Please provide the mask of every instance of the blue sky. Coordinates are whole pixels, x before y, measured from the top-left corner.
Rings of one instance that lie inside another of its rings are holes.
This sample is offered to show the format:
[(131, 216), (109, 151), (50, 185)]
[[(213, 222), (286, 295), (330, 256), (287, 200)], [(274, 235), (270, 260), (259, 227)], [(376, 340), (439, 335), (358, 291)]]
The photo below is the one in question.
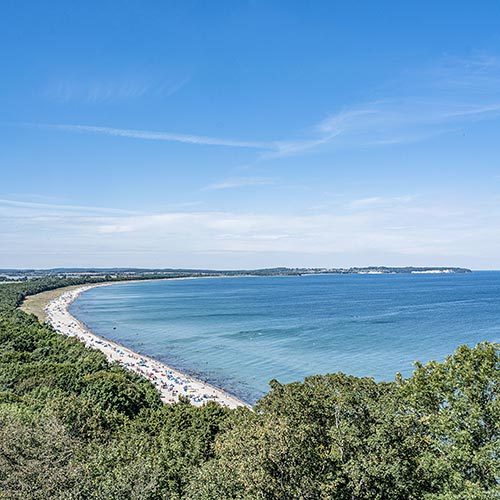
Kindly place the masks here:
[(483, 269), (500, 268), (500, 3), (496, 1), (471, 2), (329, 1), (304, 2), (294, 1), (156, 1), (20, 2), (7, 0), (0, 5), (1, 108), (0, 267), (109, 266), (245, 268), (272, 266), (455, 265)]

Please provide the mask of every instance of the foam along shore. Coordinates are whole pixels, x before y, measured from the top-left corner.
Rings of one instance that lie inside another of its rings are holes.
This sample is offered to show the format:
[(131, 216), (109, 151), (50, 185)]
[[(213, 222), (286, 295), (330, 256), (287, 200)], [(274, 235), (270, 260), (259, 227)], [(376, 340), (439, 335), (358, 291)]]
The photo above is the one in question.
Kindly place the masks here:
[(148, 379), (158, 390), (164, 403), (173, 403), (178, 401), (179, 396), (187, 396), (193, 405), (200, 406), (209, 401), (214, 401), (230, 408), (249, 405), (222, 390), (180, 372), (156, 360), (139, 354), (121, 345), (96, 335), (70, 314), (68, 308), (80, 293), (96, 286), (104, 286), (109, 284), (100, 284), (96, 285), (87, 285), (63, 293), (45, 307), (47, 322), (53, 326), (55, 330), (64, 335), (77, 338), (90, 348), (96, 349), (104, 353), (109, 361), (118, 363), (122, 366)]

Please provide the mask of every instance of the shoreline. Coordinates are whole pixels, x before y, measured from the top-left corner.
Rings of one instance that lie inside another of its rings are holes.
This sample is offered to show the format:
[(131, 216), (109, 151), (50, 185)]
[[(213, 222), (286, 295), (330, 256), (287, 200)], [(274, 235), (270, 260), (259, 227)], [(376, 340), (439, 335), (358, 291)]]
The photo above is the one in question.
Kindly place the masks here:
[[(194, 406), (201, 406), (210, 401), (214, 401), (232, 409), (243, 405), (251, 409), (250, 405), (225, 391), (177, 370), (148, 356), (142, 355), (120, 344), (97, 335), (76, 318), (70, 314), (68, 309), (71, 303), (83, 292), (96, 287), (118, 284), (114, 282), (83, 285), (75, 289), (63, 291), (58, 297), (50, 301), (44, 308), (46, 315), (47, 321), (58, 333), (70, 337), (75, 337), (89, 347), (101, 351), (110, 362), (116, 362), (121, 366), (149, 380), (158, 391), (163, 402), (169, 405), (178, 401), (179, 396), (187, 397)], [(135, 280), (119, 282), (120, 284), (134, 282)], [(171, 279), (196, 279), (188, 277), (184, 278), (168, 278)]]

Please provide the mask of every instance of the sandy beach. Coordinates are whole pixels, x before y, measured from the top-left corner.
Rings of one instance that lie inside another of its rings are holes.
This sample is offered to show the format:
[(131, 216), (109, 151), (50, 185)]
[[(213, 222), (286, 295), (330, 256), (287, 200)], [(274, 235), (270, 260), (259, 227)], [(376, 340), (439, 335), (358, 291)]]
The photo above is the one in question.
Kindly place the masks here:
[(87, 285), (63, 292), (60, 296), (49, 302), (45, 308), (46, 320), (55, 330), (64, 335), (77, 338), (90, 348), (97, 349), (105, 354), (109, 361), (118, 363), (122, 366), (148, 379), (159, 391), (162, 401), (168, 404), (176, 402), (181, 395), (187, 397), (193, 405), (200, 406), (209, 401), (215, 401), (230, 408), (235, 408), (239, 406), (250, 406), (237, 398), (204, 382), (182, 373), (154, 359), (139, 354), (121, 345), (96, 335), (70, 314), (67, 307), (83, 292), (96, 286), (106, 286), (111, 283), (102, 283), (93, 285)]

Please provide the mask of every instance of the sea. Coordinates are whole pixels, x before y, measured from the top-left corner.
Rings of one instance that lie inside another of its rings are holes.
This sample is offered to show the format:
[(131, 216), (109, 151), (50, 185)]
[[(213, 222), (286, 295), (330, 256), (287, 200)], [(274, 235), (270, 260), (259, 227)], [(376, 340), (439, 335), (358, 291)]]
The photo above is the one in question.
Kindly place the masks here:
[(474, 345), (482, 341), (500, 342), (500, 272), (485, 271), (460, 274), (370, 274), (211, 278), (133, 282), (93, 288), (81, 294), (70, 307), (70, 312), (96, 333), (220, 387), (252, 404), (268, 392), (270, 380), (275, 379), (282, 383), (302, 380), (309, 375), (339, 372), (390, 382), (398, 372), (406, 377), (411, 375), (415, 361), (443, 360), (461, 344)]

